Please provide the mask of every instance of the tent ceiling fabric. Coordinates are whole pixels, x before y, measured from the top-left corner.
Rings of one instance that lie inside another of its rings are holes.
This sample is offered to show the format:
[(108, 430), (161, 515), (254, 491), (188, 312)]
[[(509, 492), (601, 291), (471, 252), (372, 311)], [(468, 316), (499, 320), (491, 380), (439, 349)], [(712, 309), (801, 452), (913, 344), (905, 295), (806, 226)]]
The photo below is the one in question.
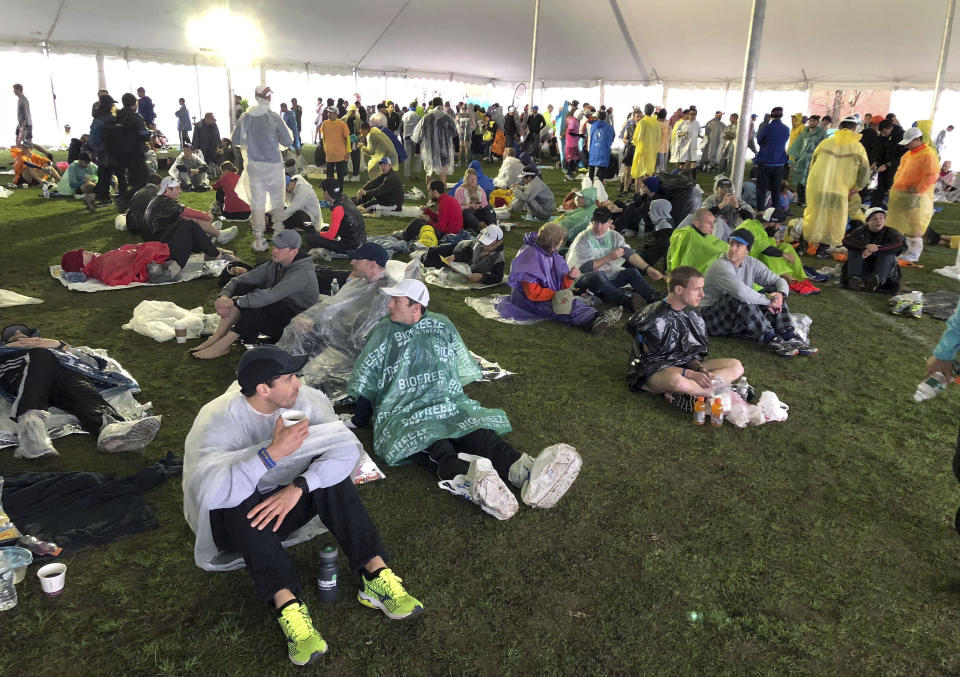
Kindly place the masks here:
[[(229, 8), (258, 22), (264, 37), (264, 58), (272, 63), (285, 62), (359, 70), (442, 74), (514, 82), (528, 80), (534, 0), (486, 0), (479, 4), (446, 0), (352, 0), (344, 2), (233, 0)], [(585, 6), (581, 0), (542, 0), (536, 77), (549, 83), (662, 81), (666, 83), (736, 83), (741, 79), (751, 1), (599, 0)], [(776, 0), (768, 4), (757, 80), (759, 84), (836, 83), (885, 86), (929, 86), (934, 82), (947, 0), (926, 0), (909, 5), (909, 21), (899, 6), (883, 9), (873, 0), (807, 0), (799, 4)], [(21, 45), (41, 42), (54, 25), (49, 44), (54, 51), (78, 46), (136, 50), (139, 54), (171, 52), (193, 56), (205, 44), (186, 34), (187, 21), (215, 4), (171, 0), (164, 2), (133, 0), (102, 6), (78, 0), (34, 0), (6, 7), (0, 40)], [(645, 72), (640, 72), (617, 21), (618, 8)], [(947, 84), (960, 84), (960, 59), (951, 59), (944, 79)]]

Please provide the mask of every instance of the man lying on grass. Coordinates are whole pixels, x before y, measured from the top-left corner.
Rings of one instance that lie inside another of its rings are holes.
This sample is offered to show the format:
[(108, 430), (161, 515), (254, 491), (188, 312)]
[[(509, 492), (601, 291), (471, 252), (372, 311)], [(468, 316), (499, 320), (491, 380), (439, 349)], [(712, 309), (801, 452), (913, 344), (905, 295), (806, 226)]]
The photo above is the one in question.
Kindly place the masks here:
[[(352, 473), (362, 450), (360, 442), (337, 417), (328, 399), (319, 391), (301, 385), (296, 374), (308, 358), (296, 358), (271, 345), (250, 350), (241, 358), (237, 370), (237, 384), (201, 409), (185, 441), (183, 485), (185, 517), (196, 535), (195, 564), (208, 571), (237, 569), (245, 565), (254, 582), (258, 597), (276, 608), (278, 621), (285, 634), (290, 661), (300, 666), (314, 661), (327, 651), (327, 644), (314, 628), (306, 606), (299, 596), (303, 589), (283, 548), (309, 539), (328, 528), (350, 560), (350, 569), (363, 577), (357, 601), (366, 606), (381, 609), (390, 619), (403, 619), (422, 613), (423, 605), (405, 591), (398, 576), (386, 565), (387, 555), (380, 536), (353, 484)], [(282, 415), (292, 409), (305, 418), (287, 427)]]
[(729, 358), (705, 360), (708, 353), (708, 341), (705, 323), (697, 309), (703, 297), (704, 277), (695, 267), (679, 266), (671, 271), (668, 283), (669, 290), (667, 298), (650, 304), (629, 319), (625, 327), (633, 338), (628, 369), (628, 386), (631, 391), (643, 390), (653, 393), (662, 393), (665, 399), (684, 411), (692, 411), (696, 396), (710, 397), (713, 393), (715, 378), (730, 384), (742, 375), (744, 369), (738, 360)]
[(481, 373), (452, 323), (445, 316), (426, 311), (430, 294), (420, 280), (406, 279), (380, 292), (390, 297), (389, 316), (375, 326), (353, 370), (348, 389), (358, 401), (350, 425), (365, 426), (373, 416), (374, 451), (393, 466), (408, 458), (437, 472), (440, 487), (478, 504), (486, 512), (501, 520), (514, 516), (519, 504), (505, 482), (519, 488), (522, 500), (532, 507), (551, 508), (574, 482), (582, 462), (574, 448), (561, 444), (550, 447), (536, 458), (518, 452), (499, 436), (512, 429), (503, 410), (485, 408), (465, 395), (462, 386), (480, 379)]

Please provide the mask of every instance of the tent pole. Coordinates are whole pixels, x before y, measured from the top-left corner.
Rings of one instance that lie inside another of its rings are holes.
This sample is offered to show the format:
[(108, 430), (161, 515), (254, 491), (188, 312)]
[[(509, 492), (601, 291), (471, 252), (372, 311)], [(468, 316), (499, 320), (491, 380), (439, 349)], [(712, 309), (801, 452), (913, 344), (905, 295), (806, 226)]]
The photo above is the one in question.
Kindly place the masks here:
[(605, 103), (605, 88), (603, 78), (598, 80), (599, 94), (599, 98), (600, 104), (602, 107)]
[(197, 60), (196, 55), (194, 57), (195, 81), (198, 101), (198, 105), (200, 109), (201, 115), (203, 112), (199, 74)]
[(535, 79), (536, 57), (539, 18), (540, 0), (535, 0), (532, 42), (531, 53), (531, 63), (529, 89), (529, 104), (531, 108), (534, 104), (534, 89)]
[(746, 52), (742, 85), (742, 97), (737, 132), (732, 181), (734, 194), (739, 197), (743, 181), (748, 141), (747, 137), (753, 100), (757, 68), (765, 16), (766, 0), (753, 0), (753, 4)]
[(96, 59), (98, 82), (98, 89), (103, 90), (107, 90), (104, 62), (104, 57), (102, 51), (98, 50), (96, 53)]
[(946, 18), (934, 88), (934, 93), (931, 112), (930, 116), (931, 124), (933, 124), (943, 86), (943, 80), (949, 51), (956, 0), (947, 0), (947, 5)]
[(262, 85), (266, 85), (266, 68), (265, 64), (262, 60), (259, 65), (260, 83)]
[(60, 127), (56, 98), (57, 99), (54, 85), (53, 72), (50, 59), (49, 49), (47, 44), (45, 41), (42, 48), (46, 59), (50, 84), (53, 107), (57, 128), (59, 131)]
[(231, 131), (235, 128), (237, 120), (236, 116), (233, 91), (232, 86), (232, 81), (230, 68), (228, 64), (225, 64), (228, 94), (228, 106), (230, 126)]

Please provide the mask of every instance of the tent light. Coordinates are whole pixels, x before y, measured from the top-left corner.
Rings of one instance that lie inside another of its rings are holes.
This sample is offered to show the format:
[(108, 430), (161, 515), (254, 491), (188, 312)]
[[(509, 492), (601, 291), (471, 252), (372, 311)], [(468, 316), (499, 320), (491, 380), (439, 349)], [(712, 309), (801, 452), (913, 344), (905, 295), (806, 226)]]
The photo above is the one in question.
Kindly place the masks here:
[(245, 16), (234, 13), (225, 7), (218, 7), (187, 22), (187, 33), (191, 42), (198, 46), (199, 51), (216, 53), (231, 67), (248, 65), (260, 56), (263, 46), (263, 35), (257, 23)]

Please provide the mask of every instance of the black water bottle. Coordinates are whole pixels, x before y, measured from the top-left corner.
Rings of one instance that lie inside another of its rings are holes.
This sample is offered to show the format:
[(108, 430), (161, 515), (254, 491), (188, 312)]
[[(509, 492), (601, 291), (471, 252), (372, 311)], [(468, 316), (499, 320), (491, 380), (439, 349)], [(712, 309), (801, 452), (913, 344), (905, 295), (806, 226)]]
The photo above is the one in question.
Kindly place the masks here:
[(332, 602), (337, 600), (339, 591), (338, 584), (338, 549), (333, 545), (327, 545), (319, 551), (317, 581), (320, 600), (324, 602)]

